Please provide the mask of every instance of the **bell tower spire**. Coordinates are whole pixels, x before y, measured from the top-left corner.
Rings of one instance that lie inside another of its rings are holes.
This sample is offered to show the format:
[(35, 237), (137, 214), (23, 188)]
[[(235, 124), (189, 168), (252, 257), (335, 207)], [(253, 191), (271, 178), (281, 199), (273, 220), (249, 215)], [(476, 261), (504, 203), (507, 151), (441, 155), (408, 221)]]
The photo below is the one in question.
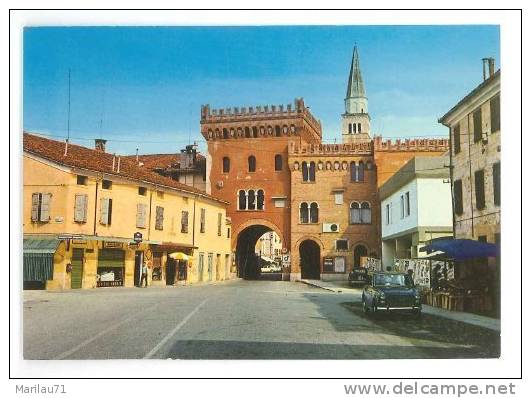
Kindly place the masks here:
[(358, 49), (355, 44), (353, 51), (345, 101), (345, 112), (342, 116), (342, 135), (344, 143), (367, 141), (371, 139), (370, 134), (370, 118), (368, 112), (368, 100), (366, 96), (364, 83), (362, 77)]

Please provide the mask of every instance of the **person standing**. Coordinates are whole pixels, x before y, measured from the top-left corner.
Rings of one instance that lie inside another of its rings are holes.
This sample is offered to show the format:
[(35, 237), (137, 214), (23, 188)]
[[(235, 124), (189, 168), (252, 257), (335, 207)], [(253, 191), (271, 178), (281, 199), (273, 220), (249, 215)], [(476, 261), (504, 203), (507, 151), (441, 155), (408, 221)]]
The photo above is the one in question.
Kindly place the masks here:
[(144, 261), (142, 265), (141, 276), (140, 287), (142, 287), (144, 280), (145, 282), (145, 286), (143, 287), (147, 287), (147, 283), (148, 269), (147, 265)]

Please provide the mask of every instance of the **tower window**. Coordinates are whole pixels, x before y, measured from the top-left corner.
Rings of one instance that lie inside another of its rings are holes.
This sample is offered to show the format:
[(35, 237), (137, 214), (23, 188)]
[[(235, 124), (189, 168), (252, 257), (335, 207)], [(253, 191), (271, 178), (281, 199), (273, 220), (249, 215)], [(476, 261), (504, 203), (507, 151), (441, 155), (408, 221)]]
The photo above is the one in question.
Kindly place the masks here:
[(281, 171), (283, 166), (282, 161), (282, 155), (278, 154), (276, 155), (275, 156), (275, 171)]
[(352, 123), (349, 123), (348, 126), (348, 133), (351, 134), (352, 134)]
[(248, 161), (248, 171), (251, 172), (255, 172), (256, 170), (256, 158), (253, 156), (249, 156)]
[(357, 133), (360, 134), (361, 132), (361, 123), (358, 123)]
[(229, 173), (230, 171), (230, 159), (227, 157), (223, 157), (223, 162), (222, 166), (223, 170), (223, 173)]

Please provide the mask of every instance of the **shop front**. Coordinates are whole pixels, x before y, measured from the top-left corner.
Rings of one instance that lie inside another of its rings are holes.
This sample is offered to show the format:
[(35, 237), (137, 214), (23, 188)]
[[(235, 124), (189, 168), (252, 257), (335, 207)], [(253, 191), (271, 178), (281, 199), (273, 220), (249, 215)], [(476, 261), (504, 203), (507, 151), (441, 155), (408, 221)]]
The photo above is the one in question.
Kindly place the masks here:
[(55, 237), (24, 237), (23, 242), (23, 288), (31, 290), (38, 289), (45, 289), (47, 281), (53, 280), (54, 266), (54, 256), (61, 241)]
[(152, 253), (152, 279), (154, 284), (167, 285), (172, 285), (186, 283), (190, 280), (189, 275), (193, 259), (193, 247), (186, 245), (179, 245), (164, 243), (163, 244), (150, 246)]
[(97, 287), (109, 287), (124, 286), (125, 278), (125, 251), (120, 248), (112, 248), (104, 247), (98, 251), (97, 282)]

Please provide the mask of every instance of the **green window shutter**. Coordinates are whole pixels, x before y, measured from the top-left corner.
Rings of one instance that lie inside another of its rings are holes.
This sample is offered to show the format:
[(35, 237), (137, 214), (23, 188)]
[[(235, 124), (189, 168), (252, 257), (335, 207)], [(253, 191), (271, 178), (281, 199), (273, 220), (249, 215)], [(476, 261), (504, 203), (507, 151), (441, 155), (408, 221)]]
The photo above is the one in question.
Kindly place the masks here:
[(50, 219), (50, 208), (51, 194), (47, 193), (42, 193), (41, 196), (40, 217), (40, 221), (43, 222), (48, 222)]
[(32, 196), (32, 206), (31, 219), (34, 223), (35, 222), (39, 221), (39, 193), (33, 193)]
[(188, 233), (188, 211), (182, 211), (181, 226), (181, 232), (184, 233)]
[(101, 198), (100, 203), (100, 223), (104, 225), (108, 225), (109, 211), (109, 199), (107, 198)]

